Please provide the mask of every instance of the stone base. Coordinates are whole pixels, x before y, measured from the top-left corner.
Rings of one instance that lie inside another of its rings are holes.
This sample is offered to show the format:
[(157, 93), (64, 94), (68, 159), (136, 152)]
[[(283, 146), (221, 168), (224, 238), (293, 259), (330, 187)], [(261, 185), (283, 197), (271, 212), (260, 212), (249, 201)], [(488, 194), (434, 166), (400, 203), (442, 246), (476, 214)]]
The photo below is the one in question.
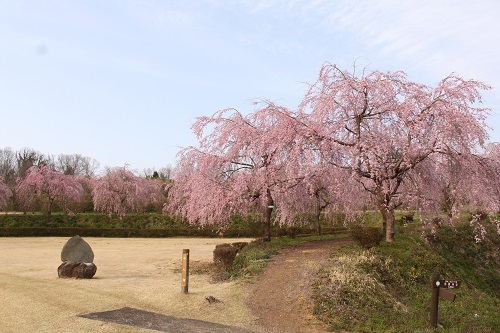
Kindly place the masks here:
[(95, 274), (97, 269), (96, 265), (93, 263), (76, 262), (70, 261), (65, 261), (57, 268), (59, 278), (83, 278), (88, 279), (92, 278)]

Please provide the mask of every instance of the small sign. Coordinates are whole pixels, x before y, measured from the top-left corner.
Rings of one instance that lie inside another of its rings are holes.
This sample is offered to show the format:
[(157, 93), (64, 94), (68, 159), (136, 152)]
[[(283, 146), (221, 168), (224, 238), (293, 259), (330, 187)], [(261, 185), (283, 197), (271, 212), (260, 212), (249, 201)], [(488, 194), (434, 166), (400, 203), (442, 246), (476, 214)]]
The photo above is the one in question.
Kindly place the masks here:
[(438, 286), (442, 288), (455, 289), (460, 287), (461, 285), (461, 281), (459, 280), (440, 280)]
[(454, 302), (456, 297), (456, 295), (447, 291), (448, 290), (442, 289), (440, 287), (439, 292), (439, 296), (444, 299), (449, 301)]
[(442, 280), (439, 272), (435, 271), (431, 278), (431, 286), (432, 292), (431, 296), (430, 313), (430, 323), (431, 327), (436, 328), (438, 327), (438, 311), (439, 297), (449, 301), (454, 302), (456, 297), (457, 296), (446, 289), (452, 289), (459, 288), (462, 282), (458, 280)]

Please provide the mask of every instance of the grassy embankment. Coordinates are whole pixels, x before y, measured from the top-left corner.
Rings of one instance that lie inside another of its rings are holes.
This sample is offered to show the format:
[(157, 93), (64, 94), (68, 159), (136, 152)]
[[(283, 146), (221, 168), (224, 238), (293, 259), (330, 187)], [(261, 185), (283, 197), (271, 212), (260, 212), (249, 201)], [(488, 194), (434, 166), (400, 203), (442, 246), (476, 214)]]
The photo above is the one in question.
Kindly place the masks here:
[[(462, 287), (450, 291), (457, 295), (455, 303), (441, 299), (439, 305), (439, 323), (443, 332), (500, 332), (500, 317), (497, 312), (500, 307), (500, 238), (495, 223), (485, 222), (488, 237), (480, 243), (475, 242), (472, 228), (466, 220), (455, 227), (439, 227), (434, 233), (418, 230), (419, 222), (415, 221), (403, 228), (409, 232), (397, 234), (395, 243), (383, 242), (378, 246), (367, 249), (357, 244), (341, 248), (333, 253), (330, 261), (320, 271), (315, 286), (315, 315), (325, 323), (329, 330), (335, 331), (344, 330), (354, 332), (430, 332), (429, 323), (431, 287), (430, 281), (433, 271), (439, 271), (446, 280), (462, 280)], [(297, 239), (280, 238), (268, 243), (256, 243), (244, 248), (236, 259), (231, 277), (239, 277), (258, 274), (272, 255), (278, 253), (283, 247), (318, 238), (309, 237)]]

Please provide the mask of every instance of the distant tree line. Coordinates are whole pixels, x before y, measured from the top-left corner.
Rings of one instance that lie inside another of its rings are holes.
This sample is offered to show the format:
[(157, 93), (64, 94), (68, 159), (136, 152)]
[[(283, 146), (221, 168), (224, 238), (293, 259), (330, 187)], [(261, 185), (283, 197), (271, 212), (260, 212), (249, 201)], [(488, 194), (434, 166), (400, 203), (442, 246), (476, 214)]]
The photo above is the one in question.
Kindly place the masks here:
[(43, 211), (50, 214), (54, 211), (62, 211), (68, 213), (72, 213), (88, 211), (99, 211), (117, 215), (121, 217), (128, 211), (140, 212), (147, 211), (160, 211), (165, 201), (164, 194), (164, 186), (170, 182), (170, 165), (159, 170), (146, 169), (141, 176), (129, 170), (127, 166), (122, 167), (106, 168), (102, 174), (98, 174), (99, 164), (96, 160), (77, 154), (67, 155), (62, 153), (56, 157), (44, 154), (29, 148), (24, 148), (19, 151), (14, 151), (9, 148), (0, 149), (0, 210), (29, 211)]

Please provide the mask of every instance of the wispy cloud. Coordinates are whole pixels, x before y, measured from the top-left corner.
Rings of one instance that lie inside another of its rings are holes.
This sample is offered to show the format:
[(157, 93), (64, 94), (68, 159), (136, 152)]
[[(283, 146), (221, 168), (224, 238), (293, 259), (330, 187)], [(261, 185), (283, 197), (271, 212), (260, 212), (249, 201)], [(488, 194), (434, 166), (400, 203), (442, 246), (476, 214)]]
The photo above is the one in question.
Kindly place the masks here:
[[(497, 17), (500, 12), (500, 1), (435, 1), (429, 2), (384, 0), (386, 1), (337, 1), (329, 8), (323, 20), (323, 24), (328, 25), (332, 30), (348, 32), (360, 41), (378, 50), (384, 55), (412, 60), (417, 67), (440, 73), (454, 67), (464, 75), (479, 75), (484, 80), (498, 79), (498, 73), (491, 73), (491, 66), (500, 56), (500, 45), (494, 42), (500, 29), (500, 24)], [(325, 10), (322, 2), (318, 1), (318, 15)], [(445, 63), (435, 61), (440, 57)]]
[[(497, 79), (496, 74), (491, 73), (492, 66), (500, 57), (500, 44), (494, 43), (500, 30), (500, 22), (497, 17), (500, 12), (500, 2), (493, 0), (480, 0), (476, 1), (460, 0), (419, 1), (380, 0), (376, 1), (364, 0), (357, 1), (343, 0), (332, 1), (328, 0), (296, 1), (265, 0), (261, 1), (244, 1), (247, 9), (257, 11), (268, 11), (293, 16), (298, 24), (316, 25), (316, 31), (345, 34), (379, 53), (388, 57), (400, 57), (405, 60), (413, 61), (415, 68), (426, 68), (431, 72), (439, 72), (454, 67), (465, 75), (478, 75), (485, 80)], [(439, 58), (447, 61), (448, 66), (435, 62)]]

